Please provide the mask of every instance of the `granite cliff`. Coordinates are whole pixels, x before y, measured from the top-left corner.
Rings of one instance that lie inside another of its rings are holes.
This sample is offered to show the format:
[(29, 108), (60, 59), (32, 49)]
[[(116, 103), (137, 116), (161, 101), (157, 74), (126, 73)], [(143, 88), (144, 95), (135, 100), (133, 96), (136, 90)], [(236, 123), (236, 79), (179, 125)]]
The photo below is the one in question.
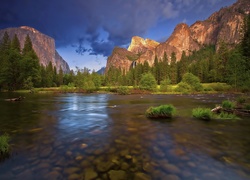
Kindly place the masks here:
[(128, 71), (131, 66), (134, 62), (139, 63), (143, 63), (148, 60), (149, 65), (152, 66), (156, 55), (160, 60), (166, 52), (169, 60), (172, 52), (175, 52), (176, 54), (177, 61), (179, 61), (184, 50), (188, 56), (193, 50), (198, 50), (205, 45), (209, 45), (214, 44), (217, 50), (221, 41), (223, 41), (233, 46), (234, 46), (240, 42), (241, 34), (241, 30), (240, 32), (245, 15), (250, 13), (250, 5), (249, 0), (239, 0), (232, 5), (228, 7), (222, 8), (217, 12), (213, 13), (209, 18), (203, 21), (198, 21), (190, 26), (184, 23), (178, 24), (169, 38), (165, 42), (159, 43), (148, 39), (144, 40), (144, 39), (137, 36), (133, 37), (130, 45), (128, 49), (122, 49), (117, 47), (113, 50), (112, 54), (108, 59), (106, 67), (106, 73), (111, 66), (113, 66)]
[(54, 39), (44, 34), (33, 28), (25, 26), (20, 26), (22, 27), (14, 28), (9, 28), (0, 30), (0, 38), (1, 40), (3, 36), (6, 31), (12, 40), (15, 34), (16, 34), (20, 42), (21, 47), (23, 49), (26, 36), (29, 35), (33, 45), (33, 48), (37, 55), (42, 65), (47, 66), (51, 61), (53, 66), (55, 66), (59, 71), (60, 67), (61, 67), (64, 73), (69, 73), (70, 69), (68, 64), (67, 63), (58, 53), (55, 48), (55, 43)]

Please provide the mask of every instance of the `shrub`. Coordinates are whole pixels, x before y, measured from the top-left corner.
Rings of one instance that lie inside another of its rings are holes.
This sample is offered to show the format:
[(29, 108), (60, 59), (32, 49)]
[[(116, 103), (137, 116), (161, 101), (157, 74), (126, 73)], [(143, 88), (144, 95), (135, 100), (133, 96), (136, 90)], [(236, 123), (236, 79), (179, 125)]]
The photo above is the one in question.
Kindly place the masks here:
[(190, 86), (192, 91), (198, 91), (196, 92), (203, 91), (203, 87), (200, 82), (200, 79), (196, 76), (191, 73), (185, 73), (182, 78), (182, 82), (186, 83)]
[(162, 92), (166, 92), (170, 90), (170, 87), (169, 86), (171, 82), (170, 79), (166, 79), (160, 82), (160, 91)]
[(220, 91), (218, 92), (223, 91), (228, 91), (233, 88), (229, 85), (225, 83), (210, 83), (210, 88), (211, 86), (214, 90), (215, 91)]
[(2, 135), (0, 137), (0, 159), (8, 154), (9, 154), (9, 143), (10, 137), (6, 134)]
[(214, 91), (214, 89), (213, 88), (208, 86), (209, 87), (205, 87), (204, 90), (205, 91)]
[(176, 112), (176, 108), (173, 105), (169, 104), (165, 104), (167, 105), (163, 105), (156, 107), (151, 107), (146, 110), (146, 116), (150, 118), (171, 118), (174, 114)]
[(191, 88), (190, 85), (184, 82), (179, 82), (181, 83), (178, 83), (177, 87), (175, 89), (176, 92), (188, 93), (191, 92)]
[(156, 89), (157, 87), (157, 83), (154, 77), (151, 73), (145, 73), (147, 74), (143, 74), (139, 83), (139, 88), (143, 90), (148, 90), (152, 91)]
[(213, 115), (213, 114), (209, 108), (196, 108), (192, 110), (192, 116), (195, 118), (205, 120), (211, 120)]
[(128, 87), (124, 86), (119, 86), (117, 89), (117, 93), (121, 95), (126, 95), (130, 94), (130, 89)]
[(222, 107), (225, 109), (233, 109), (235, 107), (235, 103), (231, 101), (227, 100), (226, 100), (222, 102)]

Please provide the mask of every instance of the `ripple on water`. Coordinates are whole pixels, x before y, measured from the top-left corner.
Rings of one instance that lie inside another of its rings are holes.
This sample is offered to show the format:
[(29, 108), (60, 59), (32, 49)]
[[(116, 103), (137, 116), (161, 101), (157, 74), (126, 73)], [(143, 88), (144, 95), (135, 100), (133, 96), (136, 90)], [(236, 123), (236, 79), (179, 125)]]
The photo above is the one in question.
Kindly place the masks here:
[[(30, 118), (37, 123), (33, 126), (29, 126), (31, 130), (39, 127), (39, 130), (30, 132), (23, 130), (28, 124), (17, 124), (21, 122), (15, 122), (22, 131), (18, 131), (13, 138), (12, 142), (20, 151), (1, 164), (0, 173), (0, 179), (34, 179), (39, 176), (45, 179), (115, 179), (119, 178), (124, 179), (226, 179), (249, 179), (250, 171), (249, 167), (250, 159), (244, 156), (250, 151), (247, 145), (250, 141), (249, 135), (250, 123), (243, 121), (239, 123), (215, 122), (206, 123), (193, 120), (188, 112), (195, 106), (209, 107), (222, 100), (225, 96), (210, 95), (176, 96), (168, 95), (164, 96), (160, 95), (152, 96), (146, 95), (142, 98), (136, 95), (126, 96), (104, 95), (88, 95), (70, 94), (56, 97), (41, 97), (44, 101), (37, 101), (39, 107), (39, 102), (47, 102), (45, 107), (43, 104), (36, 118), (29, 116), (24, 118)], [(178, 117), (171, 122), (152, 121), (144, 117), (145, 110), (149, 107), (170, 102), (177, 107)]]

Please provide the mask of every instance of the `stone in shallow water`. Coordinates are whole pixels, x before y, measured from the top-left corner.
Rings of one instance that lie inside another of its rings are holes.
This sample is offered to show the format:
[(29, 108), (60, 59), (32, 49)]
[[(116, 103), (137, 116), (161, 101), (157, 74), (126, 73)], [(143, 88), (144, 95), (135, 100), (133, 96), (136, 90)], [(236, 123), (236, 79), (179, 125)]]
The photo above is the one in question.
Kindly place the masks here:
[(179, 168), (178, 167), (171, 164), (165, 164), (161, 166), (163, 167), (162, 168), (168, 172), (170, 173), (174, 173), (177, 174), (181, 172)]
[(84, 143), (82, 144), (81, 144), (80, 148), (83, 149), (87, 148), (88, 146), (88, 145)]
[(151, 177), (148, 175), (144, 173), (139, 172), (135, 174), (134, 180), (151, 180)]
[(163, 158), (165, 155), (163, 151), (157, 147), (153, 147), (153, 150), (156, 156), (160, 158)]
[(151, 172), (155, 169), (154, 168), (151, 163), (147, 162), (145, 163), (143, 163), (143, 170), (146, 172)]
[(127, 176), (125, 171), (119, 170), (112, 170), (108, 172), (108, 173), (110, 180), (127, 180)]
[(18, 175), (18, 179), (34, 179), (34, 177), (32, 173), (33, 172), (29, 170), (25, 170), (25, 171), (21, 173)]
[(83, 158), (83, 156), (79, 155), (75, 158), (77, 162), (78, 161), (81, 161)]
[(77, 180), (81, 179), (81, 176), (78, 174), (74, 173), (74, 174), (69, 175), (68, 179), (71, 180)]
[(70, 157), (70, 155), (71, 157), (73, 153), (71, 151), (67, 151), (66, 154), (66, 156)]
[(84, 180), (93, 180), (93, 179), (97, 178), (98, 174), (91, 168), (87, 168), (85, 171)]
[(22, 172), (22, 170), (23, 172), (25, 168), (23, 167), (25, 166), (18, 166), (14, 168), (13, 167), (12, 171), (14, 174), (18, 174)]
[(174, 175), (167, 175), (163, 178), (169, 180), (179, 180), (180, 178), (178, 176)]
[(72, 174), (76, 173), (77, 172), (81, 170), (77, 167), (72, 167), (70, 168), (66, 168), (64, 171), (64, 173), (69, 175)]
[(47, 148), (41, 151), (40, 156), (42, 158), (46, 158), (51, 154), (53, 149), (50, 147)]
[(106, 172), (111, 169), (114, 165), (112, 162), (100, 162), (96, 165), (98, 166), (96, 167), (98, 172)]
[(60, 173), (57, 171), (55, 170), (49, 173), (44, 177), (47, 179), (62, 179), (62, 177)]
[(121, 169), (123, 170), (127, 170), (129, 168), (129, 164), (128, 164), (125, 162), (124, 161), (121, 165)]

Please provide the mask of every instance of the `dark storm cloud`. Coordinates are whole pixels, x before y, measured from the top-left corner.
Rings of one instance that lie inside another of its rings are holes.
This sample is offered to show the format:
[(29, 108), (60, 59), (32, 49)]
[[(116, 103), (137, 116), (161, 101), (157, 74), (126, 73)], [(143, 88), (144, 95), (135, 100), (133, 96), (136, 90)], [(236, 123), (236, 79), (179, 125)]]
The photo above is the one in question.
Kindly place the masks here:
[[(206, 4), (210, 4), (222, 1), (209, 0), (205, 2), (201, 0), (115, 0), (32, 0), (1, 0), (0, 15), (0, 28), (15, 27), (25, 25), (33, 27), (55, 39), (57, 47), (72, 45), (78, 45), (78, 53), (88, 53), (96, 55), (101, 55), (108, 56), (111, 52), (114, 46), (123, 46), (129, 43), (132, 36), (136, 35), (143, 36), (149, 29), (157, 24), (157, 22), (172, 18), (176, 18), (180, 15), (181, 11), (188, 10), (188, 8), (197, 7)], [(105, 34), (105, 39), (103, 39), (103, 34)]]

